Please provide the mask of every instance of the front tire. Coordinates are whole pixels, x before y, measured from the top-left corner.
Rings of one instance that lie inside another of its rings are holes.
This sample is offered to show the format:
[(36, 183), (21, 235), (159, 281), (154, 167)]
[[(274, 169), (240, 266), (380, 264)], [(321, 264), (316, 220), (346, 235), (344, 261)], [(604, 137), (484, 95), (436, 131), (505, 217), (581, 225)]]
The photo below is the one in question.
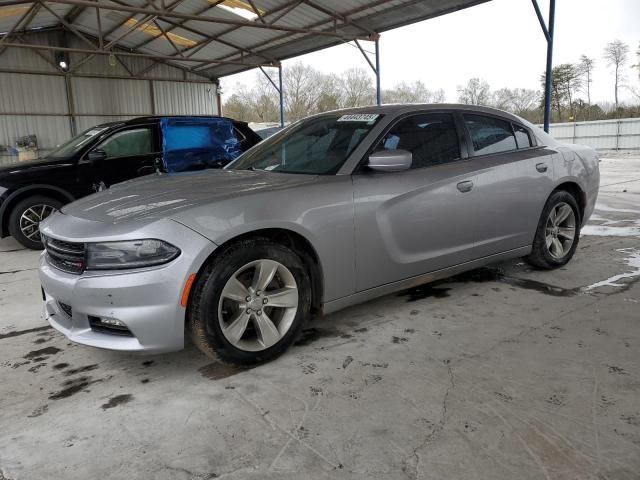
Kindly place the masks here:
[(20, 201), (13, 209), (9, 217), (9, 233), (21, 244), (27, 248), (35, 250), (42, 250), (43, 246), (40, 235), (39, 228), (39, 223), (53, 213), (61, 208), (63, 204), (58, 200), (51, 197), (40, 195), (35, 195)]
[(565, 265), (573, 256), (578, 245), (580, 233), (581, 217), (577, 202), (573, 195), (565, 191), (555, 191), (549, 198), (542, 212), (537, 228), (533, 244), (532, 252), (526, 259), (531, 265), (543, 269), (554, 269)]
[(227, 363), (240, 364), (256, 364), (276, 358), (292, 344), (299, 334), (310, 311), (311, 299), (311, 289), (307, 269), (299, 256), (289, 248), (266, 239), (259, 238), (240, 241), (224, 249), (214, 259), (199, 275), (190, 303), (188, 315), (188, 326), (194, 343), (207, 355)]

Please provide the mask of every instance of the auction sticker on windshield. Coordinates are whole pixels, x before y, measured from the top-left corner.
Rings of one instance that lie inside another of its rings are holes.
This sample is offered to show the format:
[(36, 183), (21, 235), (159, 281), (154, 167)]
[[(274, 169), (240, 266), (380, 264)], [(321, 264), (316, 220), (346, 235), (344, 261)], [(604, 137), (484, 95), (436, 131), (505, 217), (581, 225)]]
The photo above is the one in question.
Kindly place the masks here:
[(379, 116), (379, 114), (347, 114), (340, 117), (337, 121), (340, 122), (358, 122), (373, 123)]

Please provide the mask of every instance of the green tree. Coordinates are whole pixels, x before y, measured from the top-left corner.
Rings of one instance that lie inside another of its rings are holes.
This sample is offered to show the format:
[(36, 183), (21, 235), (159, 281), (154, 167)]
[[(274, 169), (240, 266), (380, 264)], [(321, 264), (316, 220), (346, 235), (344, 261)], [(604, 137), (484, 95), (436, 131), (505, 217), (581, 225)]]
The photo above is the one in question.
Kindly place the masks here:
[[(568, 110), (571, 117), (575, 119), (574, 102), (575, 95), (582, 86), (580, 72), (576, 65), (567, 63), (555, 66), (552, 70), (552, 83), (551, 98), (552, 108), (557, 112), (557, 121), (562, 121), (563, 117), (562, 110)], [(541, 74), (541, 83), (544, 90), (545, 83), (545, 74)]]

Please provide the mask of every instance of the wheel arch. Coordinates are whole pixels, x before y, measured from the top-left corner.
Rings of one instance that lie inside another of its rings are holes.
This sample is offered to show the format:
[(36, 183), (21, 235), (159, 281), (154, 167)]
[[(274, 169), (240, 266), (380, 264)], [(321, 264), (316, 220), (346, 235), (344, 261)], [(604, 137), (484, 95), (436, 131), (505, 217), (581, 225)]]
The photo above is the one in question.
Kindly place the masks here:
[(45, 184), (35, 184), (19, 188), (9, 194), (0, 207), (0, 238), (8, 237), (8, 225), (10, 213), (17, 203), (26, 198), (37, 195), (45, 195), (50, 196), (64, 203), (70, 202), (76, 199), (68, 191), (56, 186)]
[[(275, 227), (273, 228), (263, 228), (238, 234), (230, 238), (219, 244), (215, 250), (207, 257), (200, 267), (196, 275), (196, 279), (200, 278), (202, 271), (230, 245), (239, 241), (254, 238), (265, 238), (274, 242), (286, 245), (299, 255), (306, 266), (311, 280), (312, 298), (312, 312), (320, 312), (322, 307), (324, 292), (324, 277), (319, 255), (308, 238), (298, 232), (285, 228)], [(187, 304), (191, 305), (191, 293)]]
[(580, 185), (576, 181), (572, 180), (565, 180), (555, 187), (555, 188), (550, 195), (558, 191), (565, 191), (571, 194), (575, 198), (579, 208), (580, 219), (580, 223), (582, 223), (587, 203), (587, 198), (586, 193)]

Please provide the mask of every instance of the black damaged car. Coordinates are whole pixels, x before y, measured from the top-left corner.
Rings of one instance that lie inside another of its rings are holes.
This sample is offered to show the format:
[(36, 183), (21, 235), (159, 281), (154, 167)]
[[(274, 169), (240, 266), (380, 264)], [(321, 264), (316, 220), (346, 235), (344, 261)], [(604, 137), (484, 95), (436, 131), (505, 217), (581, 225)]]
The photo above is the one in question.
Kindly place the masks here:
[(157, 172), (168, 173), (222, 167), (259, 142), (261, 138), (245, 123), (222, 117), (143, 117), (126, 121), (107, 123), (90, 128), (49, 153), (46, 157), (35, 161), (0, 167), (0, 239), (10, 235), (29, 249), (41, 249), (42, 245), (38, 228), (39, 222), (67, 203), (120, 182)]

